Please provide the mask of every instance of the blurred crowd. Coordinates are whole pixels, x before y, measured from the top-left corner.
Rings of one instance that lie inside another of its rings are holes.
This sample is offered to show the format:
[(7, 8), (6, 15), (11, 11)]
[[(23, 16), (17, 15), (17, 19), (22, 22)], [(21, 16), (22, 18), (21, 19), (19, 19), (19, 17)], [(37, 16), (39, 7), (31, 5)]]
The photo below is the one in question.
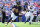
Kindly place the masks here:
[[(35, 11), (34, 12), (34, 14), (37, 14), (37, 11), (40, 10), (40, 4), (36, 3), (37, 2), (33, 2), (23, 1), (19, 1), (21, 4), (20, 5), (22, 9), (21, 8), (21, 13), (22, 11), (23, 15), (27, 12), (25, 12), (30, 6), (34, 6), (33, 7)], [(13, 6), (17, 5), (16, 2), (18, 1), (6, 2), (1, 2), (0, 0), (0, 20), (2, 18), (2, 14), (1, 9), (4, 4), (6, 8), (5, 12), (6, 10), (6, 16), (10, 17), (8, 16), (10, 16), (12, 11), (13, 11)]]

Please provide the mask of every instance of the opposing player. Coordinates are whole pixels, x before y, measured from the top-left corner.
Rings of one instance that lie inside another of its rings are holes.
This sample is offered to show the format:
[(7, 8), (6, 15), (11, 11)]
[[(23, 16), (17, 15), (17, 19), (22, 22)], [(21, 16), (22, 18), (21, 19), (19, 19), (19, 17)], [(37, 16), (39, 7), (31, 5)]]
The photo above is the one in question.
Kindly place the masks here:
[[(32, 24), (32, 21), (34, 17), (33, 13), (34, 11), (34, 7), (32, 6), (28, 6), (28, 10), (30, 11), (25, 14), (26, 20), (26, 22), (30, 15), (30, 19), (29, 24)], [(26, 14), (27, 14), (27, 15), (26, 16)]]

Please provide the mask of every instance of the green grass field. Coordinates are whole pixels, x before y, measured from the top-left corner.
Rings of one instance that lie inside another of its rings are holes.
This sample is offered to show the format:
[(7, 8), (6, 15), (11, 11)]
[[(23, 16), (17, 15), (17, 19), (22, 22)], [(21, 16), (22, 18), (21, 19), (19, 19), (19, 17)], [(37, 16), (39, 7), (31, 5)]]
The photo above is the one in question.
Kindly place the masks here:
[[(40, 27), (40, 23), (37, 24), (36, 22), (32, 22), (34, 23), (30, 25), (28, 21), (26, 24), (23, 22), (14, 22), (12, 23), (16, 24), (17, 27)], [(0, 27), (7, 27), (11, 27), (10, 23), (6, 26), (4, 25), (7, 23), (4, 23), (4, 24), (0, 22)]]

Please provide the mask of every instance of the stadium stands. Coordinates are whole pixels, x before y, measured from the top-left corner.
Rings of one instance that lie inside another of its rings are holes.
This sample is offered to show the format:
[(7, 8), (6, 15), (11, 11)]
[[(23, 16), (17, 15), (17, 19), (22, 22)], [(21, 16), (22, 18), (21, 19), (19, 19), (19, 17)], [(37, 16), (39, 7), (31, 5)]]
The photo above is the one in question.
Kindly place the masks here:
[[(6, 0), (0, 0), (0, 11), (2, 6), (3, 6), (3, 3), (5, 3), (5, 7), (6, 6), (8, 11), (11, 11), (9, 10), (11, 6), (10, 4), (12, 3), (14, 6), (16, 4), (16, 0), (8, 0), (10, 1)], [(26, 21), (25, 20), (25, 15), (23, 16), (22, 14), (22, 22)], [(19, 1), (21, 1), (22, 5), (23, 6), (26, 1), (26, 0), (23, 1), (23, 2), (20, 0)], [(32, 3), (36, 2), (36, 0), (31, 0), (31, 2), (34, 2)], [(29, 6), (30, 1), (29, 3), (30, 0), (27, 0)], [(17, 17), (16, 22), (18, 22), (18, 18)], [(39, 9), (38, 5), (36, 8)], [(37, 0), (37, 2), (40, 1), (38, 0)], [(1, 12), (0, 15), (1, 17)], [(0, 20), (1, 22), (1, 18)], [(37, 4), (38, 4), (39, 3), (37, 3)], [(35, 3), (35, 5), (36, 5), (36, 4)], [(9, 14), (10, 14), (10, 13), (9, 12)], [(28, 19), (28, 21), (29, 21), (29, 20)], [(17, 1), (18, 1), (18, 0), (17, 0)]]

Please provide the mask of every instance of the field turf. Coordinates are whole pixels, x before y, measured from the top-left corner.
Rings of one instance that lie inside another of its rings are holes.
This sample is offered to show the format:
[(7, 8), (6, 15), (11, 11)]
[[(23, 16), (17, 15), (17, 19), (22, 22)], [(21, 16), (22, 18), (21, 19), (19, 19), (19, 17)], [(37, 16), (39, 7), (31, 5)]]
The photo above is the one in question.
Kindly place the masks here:
[[(18, 27), (40, 27), (40, 22), (37, 24), (36, 22), (32, 22), (34, 23), (30, 25), (29, 22), (23, 23), (25, 22), (12, 22)], [(6, 26), (4, 25), (7, 23), (4, 23), (4, 24), (0, 22), (0, 27), (12, 27), (10, 23)]]

